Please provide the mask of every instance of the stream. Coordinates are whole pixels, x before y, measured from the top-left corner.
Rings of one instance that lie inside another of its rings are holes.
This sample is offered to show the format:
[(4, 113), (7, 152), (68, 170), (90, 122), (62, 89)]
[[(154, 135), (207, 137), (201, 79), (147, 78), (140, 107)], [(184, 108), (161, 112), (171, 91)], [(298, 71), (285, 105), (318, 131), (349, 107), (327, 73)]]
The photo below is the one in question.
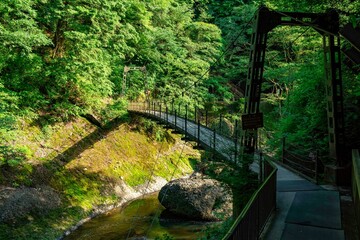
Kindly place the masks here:
[[(146, 195), (130, 202), (126, 205), (120, 208), (115, 209), (106, 214), (98, 216), (81, 226), (71, 234), (64, 238), (64, 240), (102, 240), (143, 239), (196, 239), (200, 237), (203, 230), (215, 223), (192, 221), (159, 216), (164, 210), (164, 208), (159, 202), (157, 197), (159, 193), (153, 193), (155, 194)], [(166, 236), (170, 236), (172, 238), (166, 238)]]

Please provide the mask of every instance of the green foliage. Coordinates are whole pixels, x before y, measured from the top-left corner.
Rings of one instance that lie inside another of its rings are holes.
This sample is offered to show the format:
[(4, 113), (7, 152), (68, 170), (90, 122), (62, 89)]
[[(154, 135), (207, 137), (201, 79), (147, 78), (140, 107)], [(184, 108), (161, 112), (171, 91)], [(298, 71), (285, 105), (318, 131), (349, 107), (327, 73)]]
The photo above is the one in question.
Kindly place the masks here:
[(203, 240), (215, 240), (222, 239), (227, 233), (231, 227), (233, 223), (233, 219), (231, 218), (228, 219), (224, 221), (219, 224), (209, 227), (206, 228), (203, 232), (204, 232), (202, 237), (198, 239)]
[(322, 46), (321, 36), (315, 30), (284, 27), (273, 30), (269, 35), (269, 46), (266, 70), (264, 74), (265, 81), (263, 85), (266, 92), (263, 97), (265, 103), (262, 107), (265, 112), (265, 126), (269, 140), (267, 143), (272, 149), (277, 149), (281, 146), (280, 139), (286, 137), (288, 143), (294, 143), (305, 149), (321, 150), (322, 154), (326, 154), (327, 144), (327, 125), (326, 98), (323, 67)]
[(21, 164), (31, 157), (33, 153), (32, 152), (28, 147), (24, 146), (11, 147), (7, 146), (0, 146), (0, 168), (2, 164), (11, 167), (15, 167)]
[(223, 46), (224, 56), (212, 69), (210, 77), (206, 82), (206, 85), (211, 92), (206, 96), (208, 101), (216, 100), (217, 101), (229, 101), (234, 99), (232, 98), (238, 99), (243, 95), (239, 89), (240, 84), (244, 85), (247, 74), (247, 66), (249, 58), (249, 49), (248, 44), (250, 40), (251, 25), (250, 22), (256, 9), (253, 3), (246, 4), (242, 1), (230, 1), (226, 0), (222, 1), (209, 0), (207, 6), (208, 21), (217, 25), (222, 31)]
[(105, 124), (109, 122), (117, 117), (125, 115), (127, 107), (127, 102), (123, 99), (116, 99), (118, 100), (113, 100), (110, 104), (106, 105), (100, 112), (100, 115), (102, 120)]
[[(153, 20), (153, 28), (149, 34), (152, 38), (153, 45), (149, 46), (154, 50), (146, 49), (146, 58), (152, 63), (147, 67), (156, 71), (155, 79), (156, 92), (153, 92), (153, 97), (164, 98), (168, 100), (174, 99), (188, 103), (201, 101), (201, 96), (206, 92), (206, 88), (193, 87), (194, 85), (207, 70), (219, 53), (221, 42), (220, 30), (214, 25), (203, 22), (196, 22), (192, 20), (191, 12), (191, 5), (184, 2), (176, 4), (155, 6), (149, 6), (154, 15)], [(155, 64), (160, 61), (162, 64)]]
[(55, 180), (52, 185), (57, 189), (61, 191), (72, 206), (79, 206), (85, 210), (90, 210), (96, 205), (103, 201), (106, 197), (101, 196), (101, 191), (105, 188), (104, 183), (100, 179), (95, 176), (88, 176), (82, 173), (81, 178), (69, 170), (55, 173), (54, 177)]
[[(75, 116), (88, 113), (93, 114), (101, 111), (103, 99), (116, 99), (122, 89), (121, 77), (124, 66), (147, 66), (146, 80), (153, 97), (172, 98), (182, 96), (181, 92), (186, 88), (184, 99), (188, 102), (200, 102), (207, 89), (203, 87), (200, 92), (192, 86), (208, 68), (218, 55), (221, 45), (221, 32), (214, 24), (193, 20), (192, 1), (157, 1), (147, 2), (124, 0), (126, 1), (105, 0), (100, 3), (94, 0), (85, 2), (79, 1), (63, 2), (58, 0), (52, 1), (19, 1), (15, 2), (6, 0), (0, 4), (1, 21), (0, 26), (0, 38), (4, 44), (0, 47), (0, 79), (1, 93), (17, 99), (13, 106), (19, 109), (49, 115), (48, 118), (56, 121), (67, 120)], [(127, 94), (128, 99), (137, 99), (144, 94), (145, 86), (143, 74), (131, 73)]]
[(35, 8), (36, 1), (31, 0), (27, 1), (17, 1), (5, 0), (0, 3), (0, 13), (1, 17), (0, 28), (0, 36), (3, 43), (0, 48), (1, 53), (7, 52), (6, 48), (17, 53), (21, 53), (22, 51), (29, 52), (33, 51), (34, 47), (44, 46), (50, 44), (50, 40), (42, 31), (37, 25), (36, 19), (37, 15)]
[[(240, 88), (246, 79), (251, 28), (249, 23), (259, 3), (280, 11), (323, 12), (330, 8), (339, 9), (342, 25), (349, 22), (358, 26), (360, 0), (326, 1), (305, 0), (297, 1), (271, 0), (257, 1), (225, 0), (163, 0), (143, 1), (135, 0), (71, 1), (49, 0), (1, 0), (0, 5), (0, 135), (0, 165), (2, 172), (8, 173), (7, 179), (2, 175), (1, 183), (17, 186), (32, 184), (33, 165), (29, 162), (50, 160), (73, 143), (64, 143), (61, 135), (51, 125), (58, 121), (68, 121), (84, 114), (92, 114), (105, 124), (125, 113), (127, 100), (146, 99), (145, 90), (150, 89), (150, 97), (168, 101), (175, 99), (175, 106), (179, 103), (220, 112), (217, 101), (230, 102), (243, 94)], [(264, 134), (266, 143), (272, 150), (280, 148), (279, 138), (286, 136), (289, 142), (300, 144), (303, 148), (316, 148), (327, 152), (327, 132), (326, 109), (321, 38), (316, 31), (292, 27), (281, 27), (269, 32), (263, 88), (264, 92), (262, 110), (266, 113)], [(101, 180), (92, 175), (86, 175), (81, 182), (74, 176), (83, 170), (71, 172), (57, 170), (53, 185), (64, 192), (67, 200), (80, 208), (89, 209), (93, 204), (116, 199), (99, 197), (102, 193)], [(358, 124), (359, 118), (360, 76), (350, 72), (344, 67), (344, 83), (347, 133), (355, 147), (360, 131)], [(139, 120), (137, 130), (146, 134), (147, 140), (153, 140), (167, 144), (174, 141), (168, 132), (151, 121)], [(147, 182), (149, 165), (143, 165), (132, 162), (125, 166), (128, 172), (125, 179), (133, 186)], [(252, 178), (242, 172), (232, 174), (226, 171), (216, 172), (222, 166), (215, 166), (210, 172), (225, 181), (251, 189)], [(190, 168), (189, 158), (180, 158), (177, 153), (160, 159), (167, 162), (155, 170), (160, 176), (168, 177), (167, 173), (174, 171), (177, 160), (184, 169)], [(142, 72), (129, 72), (126, 96), (120, 98), (124, 66), (146, 66), (146, 79)], [(38, 135), (30, 130), (22, 131), (26, 124), (43, 126), (43, 133)], [(242, 107), (234, 104), (227, 111), (227, 118), (231, 119), (230, 113), (238, 114)], [(19, 238), (30, 239), (31, 228), (26, 231), (16, 229)], [(68, 221), (73, 222), (85, 211), (77, 209), (66, 213), (75, 217)], [(45, 220), (36, 225), (35, 229), (45, 226), (52, 228)], [(119, 178), (121, 171), (105, 170)], [(120, 145), (122, 150), (131, 145), (127, 140)], [(54, 219), (67, 218), (60, 213), (54, 213)], [(53, 239), (56, 234), (47, 232), (45, 238)], [(39, 149), (46, 157), (34, 156)], [(79, 131), (79, 139), (90, 132)], [(113, 160), (121, 154), (117, 152), (110, 155)], [(10, 232), (0, 225), (0, 232)], [(30, 137), (22, 139), (24, 132)], [(134, 148), (128, 154), (135, 154)]]
[(23, 219), (23, 224), (15, 226), (10, 226), (6, 224), (0, 224), (0, 238), (4, 240), (36, 240), (40, 239), (45, 240), (49, 240), (56, 239), (61, 236), (68, 226), (70, 222), (77, 222), (86, 217), (86, 213), (80, 208), (74, 207), (70, 207), (66, 208), (61, 208), (49, 211), (49, 213), (45, 216), (39, 216), (34, 219), (30, 217), (27, 219)]
[(174, 142), (174, 141), (168, 132), (163, 128), (155, 122), (145, 118), (135, 118), (132, 122), (136, 124), (136, 129), (141, 132), (147, 135), (150, 139), (161, 142), (164, 141)]

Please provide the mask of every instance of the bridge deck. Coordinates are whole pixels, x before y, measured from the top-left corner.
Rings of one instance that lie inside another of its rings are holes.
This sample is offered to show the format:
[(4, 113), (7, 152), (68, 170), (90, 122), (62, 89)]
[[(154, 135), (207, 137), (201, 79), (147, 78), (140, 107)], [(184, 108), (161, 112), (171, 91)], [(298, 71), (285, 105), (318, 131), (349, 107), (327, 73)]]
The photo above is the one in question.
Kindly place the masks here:
[(329, 191), (304, 179), (284, 168), (278, 165), (277, 184), (277, 210), (274, 218), (270, 225), (268, 230), (265, 235), (264, 240), (345, 240), (344, 232), (341, 221), (340, 198), (338, 191)]

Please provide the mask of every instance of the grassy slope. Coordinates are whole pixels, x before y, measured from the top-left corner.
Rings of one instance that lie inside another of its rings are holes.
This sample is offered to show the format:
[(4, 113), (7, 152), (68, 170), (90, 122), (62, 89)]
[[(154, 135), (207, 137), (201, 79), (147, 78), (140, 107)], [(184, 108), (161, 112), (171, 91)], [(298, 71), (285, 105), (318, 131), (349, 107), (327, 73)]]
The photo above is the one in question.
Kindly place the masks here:
[(184, 148), (185, 152), (181, 154), (182, 148), (179, 137), (171, 134), (155, 124), (146, 120), (137, 118), (130, 121), (118, 120), (113, 121), (105, 130), (98, 129), (83, 119), (80, 118), (68, 123), (62, 123), (51, 126), (42, 126), (38, 124), (22, 123), (21, 127), (15, 132), (17, 136), (11, 144), (25, 148), (27, 160), (15, 167), (2, 167), (0, 174), (0, 186), (18, 187), (22, 186), (37, 187), (45, 184), (51, 186), (61, 195), (63, 204), (60, 209), (53, 210), (48, 214), (43, 216), (36, 213), (32, 213), (11, 225), (4, 224), (0, 225), (0, 239), (54, 239), (60, 236), (68, 228), (91, 213), (94, 207), (115, 204), (121, 200), (121, 195), (114, 189), (122, 180), (131, 186), (138, 186), (145, 183), (150, 177), (154, 168), (154, 175), (165, 177), (169, 180), (175, 168), (175, 164), (179, 161), (178, 167), (175, 176), (183, 175), (192, 171), (191, 163), (201, 156), (189, 147)]

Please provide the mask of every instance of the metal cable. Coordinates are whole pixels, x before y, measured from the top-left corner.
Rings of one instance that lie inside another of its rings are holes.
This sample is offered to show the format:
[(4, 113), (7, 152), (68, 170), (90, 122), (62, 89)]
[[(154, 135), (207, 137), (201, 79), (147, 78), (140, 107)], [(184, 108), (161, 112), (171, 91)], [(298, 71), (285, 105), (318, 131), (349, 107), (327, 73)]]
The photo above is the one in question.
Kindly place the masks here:
[[(226, 141), (227, 139), (220, 135), (218, 136), (221, 138), (217, 140), (218, 143), (222, 143), (219, 146), (221, 151), (225, 151), (224, 154), (228, 156), (228, 160), (232, 161), (232, 150), (231, 152), (229, 148), (226, 148), (228, 141)], [(181, 151), (177, 161), (175, 165), (175, 168), (171, 175), (170, 180), (170, 181), (173, 180), (175, 174), (178, 169), (178, 165), (184, 152), (185, 144), (184, 144)], [(158, 207), (157, 213), (154, 216), (148, 229), (145, 236), (147, 237), (155, 221), (159, 214), (160, 210)], [(162, 203), (167, 193), (168, 189), (166, 189), (166, 190), (163, 197), (160, 201), (160, 203)], [(162, 120), (166, 120), (165, 118), (161, 118)], [(187, 125), (189, 125), (189, 122), (187, 122)], [(210, 133), (212, 133), (211, 129), (210, 131), (209, 129)], [(193, 136), (196, 137), (196, 134)], [(231, 153), (227, 152), (230, 151)], [(157, 114), (153, 115), (156, 116), (156, 115)]]
[(191, 88), (191, 87), (196, 86), (196, 84), (200, 82), (204, 77), (214, 66), (214, 65), (219, 63), (219, 62), (222, 58), (234, 45), (247, 28), (253, 20), (255, 16), (255, 12), (252, 17), (245, 25), (241, 32), (237, 34), (237, 35), (234, 39), (227, 47), (223, 52), (211, 65), (197, 80), (183, 90), (180, 95), (181, 95)]
[[(185, 142), (184, 144), (181, 151), (177, 161), (175, 165), (175, 168), (171, 175), (170, 180), (170, 181), (173, 180), (175, 173), (178, 169), (178, 165), (181, 159), (182, 155), (184, 151), (185, 146)], [(155, 221), (160, 211), (160, 208), (158, 208), (157, 212), (154, 216), (148, 229), (145, 236), (147, 238), (148, 235), (151, 229), (152, 228)], [(167, 188), (162, 199), (158, 201), (162, 204), (163, 201), (165, 196), (166, 196), (168, 189), (169, 188)]]
[[(292, 45), (302, 36), (312, 27), (310, 26), (308, 27), (298, 36), (292, 41), (289, 43), (291, 44), (289, 44), (292, 49)], [(273, 58), (266, 60), (269, 62), (271, 62), (273, 60), (278, 56), (279, 56), (280, 53), (278, 53), (273, 56), (271, 57)]]
[[(146, 191), (149, 187), (151, 180), (154, 175), (156, 163), (160, 161), (157, 160), (159, 160), (164, 143), (164, 141), (163, 141), (160, 146), (157, 156), (152, 168), (151, 169), (151, 173), (149, 179), (145, 188)], [(135, 216), (137, 216), (139, 212), (140, 206), (140, 204), (137, 208), (136, 212), (132, 220), (131, 226), (132, 226), (129, 230), (127, 235), (126, 240), (129, 238), (132, 231), (135, 227)], [(141, 198), (142, 200), (144, 197), (144, 193)]]

